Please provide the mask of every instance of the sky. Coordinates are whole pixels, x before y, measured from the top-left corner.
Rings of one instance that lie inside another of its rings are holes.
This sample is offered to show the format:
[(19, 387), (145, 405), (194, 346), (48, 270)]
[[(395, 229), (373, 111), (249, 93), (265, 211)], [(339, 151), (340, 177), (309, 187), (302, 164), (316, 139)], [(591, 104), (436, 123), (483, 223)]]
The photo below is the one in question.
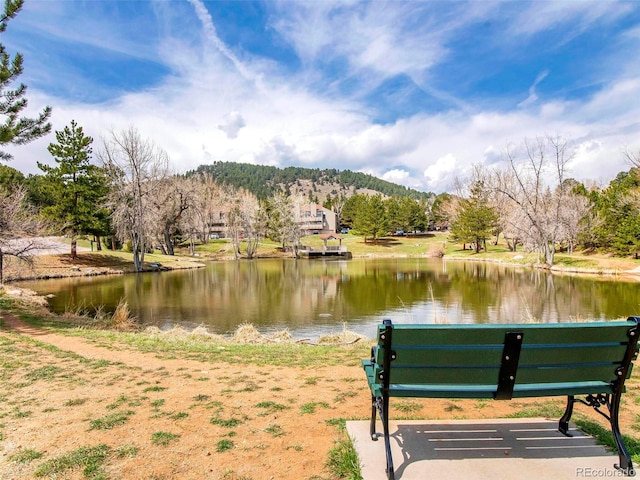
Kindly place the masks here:
[[(464, 179), (475, 165), (502, 169), (505, 149), (520, 146), (524, 140), (547, 135), (568, 138), (573, 152), (567, 176), (603, 185), (629, 167), (622, 155), (624, 148), (640, 153), (640, 1), (587, 1), (354, 1), (309, 0), (215, 2), (199, 0), (25, 0), (25, 6), (0, 37), (8, 53), (24, 55), (24, 72), (18, 80), (27, 85), (28, 114), (33, 116), (50, 104), (53, 130), (61, 130), (74, 119), (94, 141), (94, 153), (111, 134), (133, 128), (168, 153), (174, 171), (182, 172), (216, 161), (233, 161), (282, 167), (333, 168), (363, 172), (415, 189), (439, 193), (451, 190), (456, 177)], [(55, 164), (46, 147), (56, 139), (53, 133), (27, 145), (4, 149), (15, 157), (7, 164), (27, 174), (38, 174), (37, 162)]]

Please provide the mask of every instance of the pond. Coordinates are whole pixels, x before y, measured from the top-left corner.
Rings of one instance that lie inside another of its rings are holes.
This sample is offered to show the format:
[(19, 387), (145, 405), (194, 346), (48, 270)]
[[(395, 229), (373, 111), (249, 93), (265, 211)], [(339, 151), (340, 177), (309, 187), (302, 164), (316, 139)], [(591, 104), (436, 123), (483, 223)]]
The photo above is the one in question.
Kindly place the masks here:
[(315, 338), (319, 335), (338, 332), (345, 328), (371, 337), (375, 337), (375, 327), (383, 318), (412, 323), (472, 323), (565, 322), (580, 320), (607, 320), (640, 314), (637, 283), (596, 276), (562, 276), (539, 270), (514, 268), (493, 264), (421, 258), (381, 259), (320, 260), (267, 259), (210, 263), (203, 269), (98, 277), (82, 277), (26, 282), (19, 285), (42, 294), (51, 294), (50, 307), (58, 313), (84, 306), (101, 306), (111, 312), (121, 299), (125, 299), (134, 315), (145, 324), (153, 324), (165, 329), (178, 324), (189, 328), (204, 324), (213, 333), (230, 334), (242, 323), (252, 323), (263, 333), (287, 329), (297, 338)]

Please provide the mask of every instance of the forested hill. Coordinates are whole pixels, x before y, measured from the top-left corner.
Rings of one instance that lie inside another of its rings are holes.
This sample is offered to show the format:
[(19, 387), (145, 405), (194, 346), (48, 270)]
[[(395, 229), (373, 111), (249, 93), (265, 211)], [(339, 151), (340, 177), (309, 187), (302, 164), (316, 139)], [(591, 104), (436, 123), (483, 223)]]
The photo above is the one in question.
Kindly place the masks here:
[(219, 161), (209, 165), (201, 165), (194, 171), (188, 172), (187, 175), (209, 173), (216, 182), (248, 190), (259, 198), (267, 198), (271, 196), (277, 191), (283, 189), (286, 193), (299, 192), (314, 198), (322, 202), (328, 194), (333, 197), (341, 193), (349, 195), (366, 191), (378, 192), (387, 196), (408, 197), (418, 200), (430, 197), (431, 193), (422, 192), (389, 182), (368, 174), (346, 170), (291, 167), (281, 168), (276, 167), (233, 162), (225, 162)]

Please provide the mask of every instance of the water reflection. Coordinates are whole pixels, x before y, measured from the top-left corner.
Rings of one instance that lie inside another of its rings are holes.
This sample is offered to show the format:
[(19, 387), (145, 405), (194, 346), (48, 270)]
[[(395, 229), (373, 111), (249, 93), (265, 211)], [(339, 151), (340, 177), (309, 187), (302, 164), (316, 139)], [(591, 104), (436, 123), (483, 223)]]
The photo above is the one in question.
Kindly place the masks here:
[(101, 305), (111, 311), (121, 298), (125, 299), (136, 316), (144, 322), (165, 328), (176, 324), (205, 325), (217, 333), (230, 333), (241, 323), (250, 322), (265, 332), (287, 328), (296, 336), (312, 336), (341, 330), (344, 322), (351, 329), (373, 337), (376, 324), (384, 317), (411, 323), (468, 323), (563, 322), (575, 319), (613, 319), (639, 313), (636, 284), (612, 281), (598, 277), (555, 276), (540, 270), (515, 269), (497, 265), (472, 262), (444, 262), (438, 259), (356, 259), (348, 261), (315, 261), (283, 259), (212, 263), (205, 269), (107, 277), (94, 277), (27, 282), (20, 285), (45, 294), (55, 294), (50, 301), (52, 309), (59, 312), (77, 305)]

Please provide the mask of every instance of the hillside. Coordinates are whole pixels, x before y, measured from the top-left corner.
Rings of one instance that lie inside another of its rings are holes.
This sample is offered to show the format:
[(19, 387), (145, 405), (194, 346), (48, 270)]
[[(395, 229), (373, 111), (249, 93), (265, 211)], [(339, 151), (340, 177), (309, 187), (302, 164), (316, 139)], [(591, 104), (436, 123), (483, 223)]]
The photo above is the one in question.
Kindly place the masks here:
[(211, 165), (201, 165), (194, 171), (188, 172), (187, 175), (208, 173), (219, 183), (249, 190), (259, 198), (266, 198), (271, 196), (280, 189), (292, 194), (301, 194), (321, 203), (328, 197), (334, 197), (340, 194), (348, 196), (358, 193), (380, 193), (386, 196), (409, 197), (415, 199), (427, 199), (434, 194), (415, 190), (383, 180), (368, 174), (346, 170), (341, 171), (336, 169), (314, 169), (298, 167), (287, 167), (282, 169), (277, 167), (231, 162), (215, 162)]

